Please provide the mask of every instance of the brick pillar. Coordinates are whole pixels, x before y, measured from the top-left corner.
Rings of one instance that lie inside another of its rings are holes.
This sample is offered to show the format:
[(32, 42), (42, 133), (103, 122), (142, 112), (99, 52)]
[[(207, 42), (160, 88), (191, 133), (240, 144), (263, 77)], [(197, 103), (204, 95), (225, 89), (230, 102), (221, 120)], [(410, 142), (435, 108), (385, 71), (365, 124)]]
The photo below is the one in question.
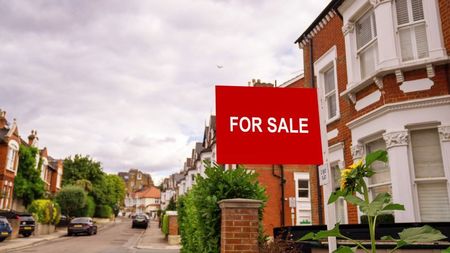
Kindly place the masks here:
[(255, 253), (259, 252), (258, 243), (258, 227), (259, 225), (258, 210), (262, 203), (260, 200), (244, 199), (226, 199), (218, 202), (221, 209), (221, 253), (235, 252), (250, 253)]
[(168, 239), (168, 243), (172, 245), (179, 244), (180, 244), (180, 239), (178, 223), (177, 211), (167, 211), (166, 214), (168, 215), (169, 219), (168, 223), (169, 229)]

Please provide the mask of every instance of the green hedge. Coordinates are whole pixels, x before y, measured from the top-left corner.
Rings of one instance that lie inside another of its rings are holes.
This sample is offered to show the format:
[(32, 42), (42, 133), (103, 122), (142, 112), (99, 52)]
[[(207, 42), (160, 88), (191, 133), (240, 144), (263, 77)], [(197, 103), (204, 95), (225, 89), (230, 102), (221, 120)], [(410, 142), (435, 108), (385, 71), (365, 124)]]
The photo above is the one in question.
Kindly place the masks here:
[(162, 220), (161, 231), (166, 235), (168, 235), (169, 231), (169, 216), (166, 214), (164, 214), (162, 218)]
[(44, 199), (40, 199), (38, 200), (34, 200), (31, 204), (28, 209), (28, 211), (32, 213), (35, 217), (38, 222), (44, 224), (56, 224), (59, 222), (60, 216), (60, 210), (58, 205), (54, 203), (50, 200)]
[(104, 218), (111, 218), (113, 215), (113, 210), (110, 206), (106, 205), (98, 205), (96, 208), (95, 217)]
[[(242, 198), (262, 200), (264, 203), (267, 199), (264, 189), (257, 180), (257, 175), (246, 170), (240, 166), (234, 170), (225, 170), (221, 167), (217, 165), (210, 166), (206, 164), (206, 178), (197, 175), (196, 183), (190, 191), (185, 195), (180, 197), (178, 201), (178, 215), (181, 237), (182, 248), (180, 252), (187, 253), (202, 252), (215, 253), (219, 253), (220, 249), (220, 228), (221, 220), (220, 209), (217, 202), (223, 199)], [(263, 238), (262, 227), (260, 227), (260, 238)], [(261, 221), (263, 206), (259, 211)]]

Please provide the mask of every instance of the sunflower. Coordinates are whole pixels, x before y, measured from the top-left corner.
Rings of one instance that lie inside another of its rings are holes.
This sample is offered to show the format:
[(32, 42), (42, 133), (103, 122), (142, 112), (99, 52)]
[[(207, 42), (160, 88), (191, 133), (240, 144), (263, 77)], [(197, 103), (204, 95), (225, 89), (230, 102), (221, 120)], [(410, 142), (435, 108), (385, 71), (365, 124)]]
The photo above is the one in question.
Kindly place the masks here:
[(358, 169), (362, 167), (363, 163), (363, 161), (361, 160), (359, 160), (347, 168), (341, 170), (341, 178), (340, 182), (341, 190), (345, 190), (348, 186), (349, 187), (353, 188), (354, 186), (355, 181), (354, 178), (349, 177), (355, 169)]

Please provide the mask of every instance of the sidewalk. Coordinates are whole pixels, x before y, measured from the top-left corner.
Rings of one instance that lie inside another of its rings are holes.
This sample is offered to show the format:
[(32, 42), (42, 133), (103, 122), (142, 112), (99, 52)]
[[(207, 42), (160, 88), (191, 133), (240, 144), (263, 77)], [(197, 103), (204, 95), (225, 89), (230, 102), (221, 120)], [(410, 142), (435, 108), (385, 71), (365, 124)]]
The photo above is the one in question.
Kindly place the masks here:
[[(67, 228), (63, 227), (59, 227), (54, 233), (47, 235), (36, 236), (32, 236), (27, 238), (20, 237), (15, 239), (10, 240), (6, 240), (0, 243), (0, 253), (8, 252), (12, 250), (16, 250), (40, 244), (45, 242), (54, 240), (56, 239), (65, 237), (67, 234)], [(114, 222), (98, 224), (98, 230), (100, 231), (105, 229), (115, 224)], [(116, 220), (116, 222), (121, 222), (120, 220)]]
[(179, 245), (169, 245), (164, 235), (161, 231), (161, 230), (158, 226), (158, 222), (152, 220), (150, 225), (140, 239), (136, 247), (136, 248), (141, 249), (158, 249), (162, 250), (166, 249), (171, 250), (178, 250), (182, 247)]

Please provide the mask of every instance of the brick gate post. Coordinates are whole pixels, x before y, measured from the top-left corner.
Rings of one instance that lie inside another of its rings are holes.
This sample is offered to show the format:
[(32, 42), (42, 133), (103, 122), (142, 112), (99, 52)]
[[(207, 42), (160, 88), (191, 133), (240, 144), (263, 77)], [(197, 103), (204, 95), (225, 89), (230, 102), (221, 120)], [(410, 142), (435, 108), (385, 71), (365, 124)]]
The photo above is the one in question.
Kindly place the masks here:
[(260, 200), (246, 199), (238, 199), (226, 199), (218, 202), (221, 209), (221, 253), (235, 252), (250, 253), (259, 253), (258, 240), (258, 229), (259, 223), (258, 210), (262, 203)]

